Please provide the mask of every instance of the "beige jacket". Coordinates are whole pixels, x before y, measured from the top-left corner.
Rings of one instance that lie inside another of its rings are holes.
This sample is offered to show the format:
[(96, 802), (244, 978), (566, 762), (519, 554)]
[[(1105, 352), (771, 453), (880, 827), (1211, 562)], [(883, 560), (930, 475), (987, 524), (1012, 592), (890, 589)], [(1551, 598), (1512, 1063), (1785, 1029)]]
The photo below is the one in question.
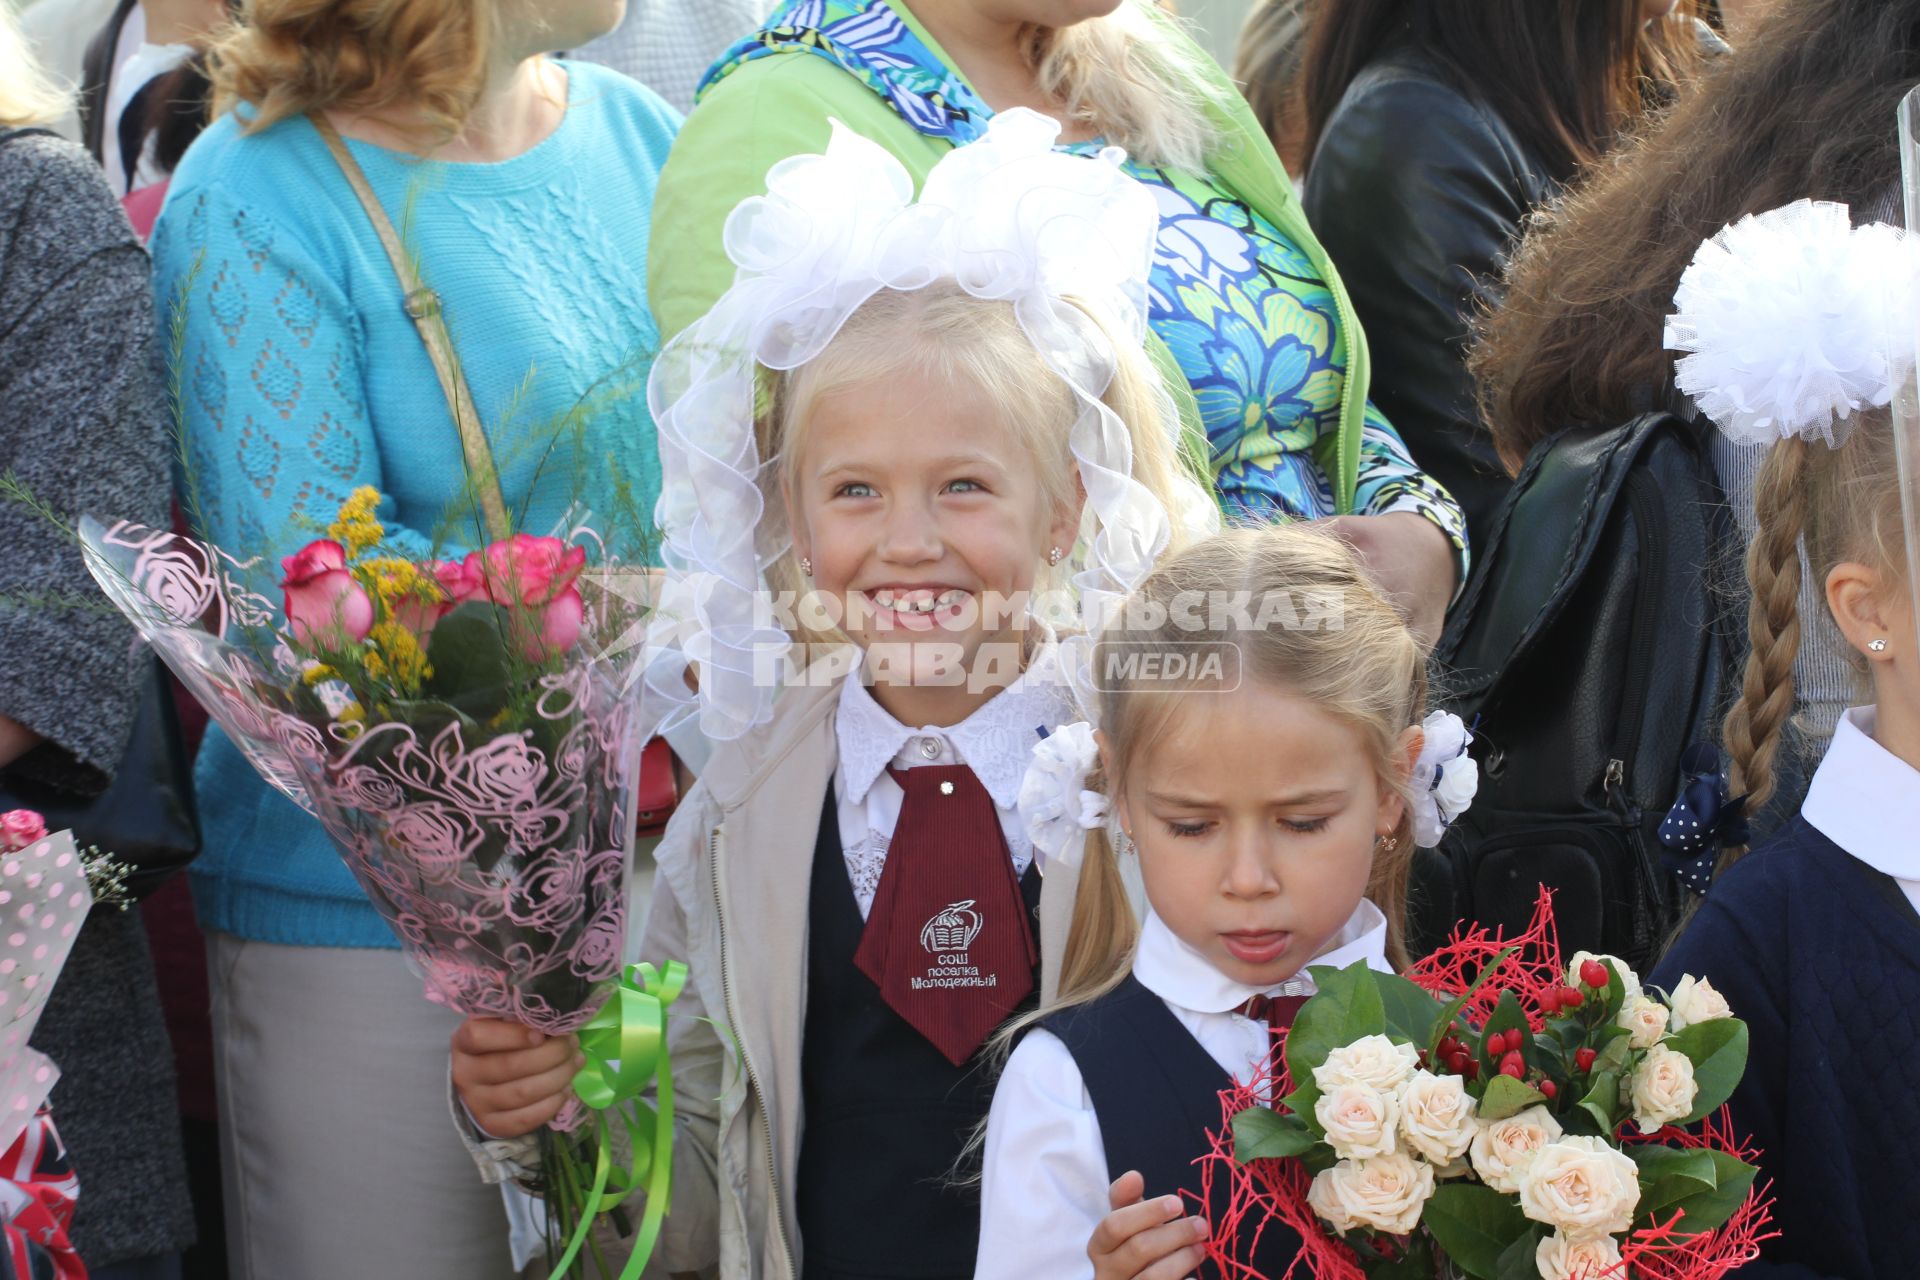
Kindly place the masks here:
[[(675, 816), (659, 848), (654, 897), (637, 949), (641, 961), (684, 960), (691, 980), (671, 1012), (669, 1034), (679, 1121), (675, 1144), (672, 1211), (667, 1219), (660, 1272), (716, 1275), (723, 1280), (793, 1280), (801, 1272), (795, 1194), (802, 1116), (801, 1044), (807, 994), (809, 883), (820, 816), (837, 764), (835, 721), (840, 679), (783, 690), (772, 723), (742, 741), (722, 746)], [(1043, 884), (1041, 910), (1043, 995), (1054, 991), (1071, 912), (1075, 876), (1057, 875)]]

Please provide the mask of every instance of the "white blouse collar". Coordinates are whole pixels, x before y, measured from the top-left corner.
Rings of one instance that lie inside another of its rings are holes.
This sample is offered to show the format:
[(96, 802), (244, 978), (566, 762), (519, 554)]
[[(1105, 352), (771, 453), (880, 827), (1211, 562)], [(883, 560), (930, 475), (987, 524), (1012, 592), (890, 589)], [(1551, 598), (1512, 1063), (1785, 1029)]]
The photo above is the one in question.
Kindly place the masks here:
[(1034, 745), (1073, 716), (1071, 700), (1057, 670), (1057, 650), (1048, 644), (1035, 655), (1022, 675), (960, 723), (952, 726), (912, 728), (903, 724), (877, 702), (857, 671), (843, 682), (836, 721), (842, 798), (851, 803), (861, 803), (874, 783), (889, 766), (963, 763), (973, 770), (1000, 809), (1014, 810)]
[[(1180, 938), (1149, 908), (1133, 962), (1133, 975), (1143, 986), (1170, 1003), (1202, 1013), (1225, 1013), (1236, 1009), (1255, 995), (1312, 995), (1316, 989), (1304, 966), (1298, 974), (1276, 987), (1264, 989), (1243, 985), (1220, 973), (1205, 956)], [(1343, 968), (1361, 959), (1378, 971), (1392, 972), (1386, 956), (1387, 920), (1373, 902), (1363, 899), (1345, 926), (1309, 964)]]
[(1850, 709), (1840, 717), (1829, 747), (1812, 781), (1801, 812), (1807, 821), (1853, 857), (1898, 880), (1920, 881), (1920, 779), (1920, 773), (1874, 740), (1875, 709), (1869, 706)]

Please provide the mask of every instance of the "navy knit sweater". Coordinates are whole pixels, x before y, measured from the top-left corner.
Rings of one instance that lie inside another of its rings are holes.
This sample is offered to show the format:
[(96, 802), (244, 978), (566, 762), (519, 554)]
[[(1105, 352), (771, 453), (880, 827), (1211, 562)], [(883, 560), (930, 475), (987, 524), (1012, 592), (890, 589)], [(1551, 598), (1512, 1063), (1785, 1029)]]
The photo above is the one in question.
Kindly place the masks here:
[(1668, 990), (1686, 973), (1707, 977), (1751, 1028), (1751, 1051), (1745, 1078), (1730, 1104), (1736, 1126), (1762, 1149), (1762, 1181), (1772, 1181), (1779, 1238), (1764, 1245), (1763, 1259), (1737, 1274), (1774, 1280), (1839, 1277), (1849, 1280), (1903, 1280), (1920, 1274), (1920, 1091), (1920, 918), (1895, 881), (1852, 857), (1800, 817), (1796, 819), (1714, 883), (1701, 910), (1652, 978)]

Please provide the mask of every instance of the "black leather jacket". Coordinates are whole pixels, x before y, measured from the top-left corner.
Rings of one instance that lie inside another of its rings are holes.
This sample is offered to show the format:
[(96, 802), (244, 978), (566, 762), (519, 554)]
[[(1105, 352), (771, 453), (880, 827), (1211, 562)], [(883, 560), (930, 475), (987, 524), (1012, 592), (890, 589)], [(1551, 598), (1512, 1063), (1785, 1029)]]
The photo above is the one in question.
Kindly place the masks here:
[(1402, 46), (1377, 58), (1351, 83), (1325, 128), (1307, 175), (1305, 211), (1352, 297), (1372, 354), (1371, 400), (1402, 434), (1416, 462), (1448, 488), (1466, 512), (1474, 546), (1478, 545), (1509, 486), (1488, 432), (1479, 424), (1464, 363), (1470, 319), (1479, 303), (1495, 299), (1502, 262), (1530, 209), (1555, 195), (1557, 185), (1545, 166), (1485, 104), (1455, 86), (1432, 58), (1418, 49)]

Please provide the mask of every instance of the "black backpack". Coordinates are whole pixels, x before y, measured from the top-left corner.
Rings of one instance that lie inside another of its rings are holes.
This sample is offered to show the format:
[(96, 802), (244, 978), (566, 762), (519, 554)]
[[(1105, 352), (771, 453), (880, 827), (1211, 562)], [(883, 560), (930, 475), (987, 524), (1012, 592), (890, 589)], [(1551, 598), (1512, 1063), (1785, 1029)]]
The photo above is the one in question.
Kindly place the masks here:
[(1528, 923), (1540, 884), (1553, 886), (1561, 949), (1611, 953), (1639, 966), (1652, 958), (1676, 920), (1680, 891), (1662, 863), (1656, 833), (1681, 784), (1681, 755), (1691, 742), (1716, 739), (1730, 647), (1715, 585), (1731, 532), (1724, 499), (1698, 431), (1674, 416), (1651, 413), (1617, 428), (1561, 432), (1535, 447), (1476, 554), (1472, 575), (1436, 650), (1439, 701), (1473, 727), (1482, 783), (1474, 803), (1435, 851), (1423, 851), (1414, 871), (1413, 938), (1417, 953), (1438, 943), (1457, 918), (1517, 931)]

